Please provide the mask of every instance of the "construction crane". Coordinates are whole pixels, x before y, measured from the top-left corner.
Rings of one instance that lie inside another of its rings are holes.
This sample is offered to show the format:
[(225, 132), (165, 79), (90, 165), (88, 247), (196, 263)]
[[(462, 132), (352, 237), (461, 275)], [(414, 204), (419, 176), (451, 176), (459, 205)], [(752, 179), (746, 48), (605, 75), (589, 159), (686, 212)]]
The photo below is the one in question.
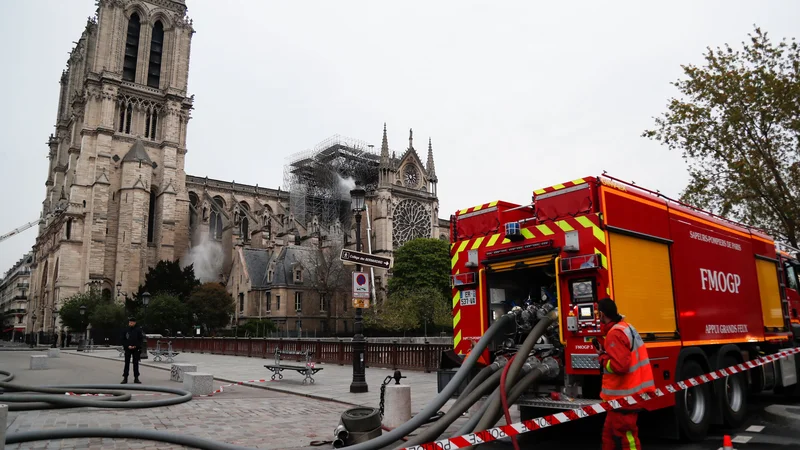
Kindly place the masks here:
[(40, 219), (37, 219), (17, 228), (6, 234), (0, 235), (0, 243), (8, 238), (20, 233), (40, 223)]

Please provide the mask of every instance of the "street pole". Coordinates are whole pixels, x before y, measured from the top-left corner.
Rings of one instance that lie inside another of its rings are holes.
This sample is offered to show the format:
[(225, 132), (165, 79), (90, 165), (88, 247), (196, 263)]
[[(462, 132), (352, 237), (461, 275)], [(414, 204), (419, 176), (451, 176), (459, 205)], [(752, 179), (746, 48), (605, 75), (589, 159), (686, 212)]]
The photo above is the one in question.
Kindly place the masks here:
[[(365, 338), (363, 334), (363, 323), (362, 308), (356, 308), (354, 325), (353, 352), (353, 378), (350, 387), (350, 393), (364, 393), (368, 392), (368, 386), (365, 377)], [(361, 252), (361, 210), (363, 210), (365, 191), (359, 187), (357, 182), (355, 189), (351, 191), (351, 198), (354, 204), (354, 209), (356, 225), (356, 251)], [(360, 264), (356, 264), (356, 271), (359, 272), (363, 269)]]

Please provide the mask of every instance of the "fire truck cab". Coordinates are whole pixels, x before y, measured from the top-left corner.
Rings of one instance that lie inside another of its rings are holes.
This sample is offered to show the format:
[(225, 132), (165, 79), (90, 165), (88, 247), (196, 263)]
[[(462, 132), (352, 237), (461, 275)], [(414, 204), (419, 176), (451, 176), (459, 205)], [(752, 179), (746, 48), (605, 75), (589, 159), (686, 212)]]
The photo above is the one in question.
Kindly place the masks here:
[[(762, 231), (724, 219), (627, 182), (605, 175), (582, 178), (534, 191), (531, 205), (495, 201), (461, 210), (451, 217), (450, 230), (453, 304), (454, 352), (463, 356), (497, 318), (515, 308), (557, 309), (559, 321), (536, 342), (532, 358), (554, 358), (560, 362), (560, 373), (531, 387), (518, 402), (523, 419), (538, 417), (546, 409), (570, 409), (598, 402), (602, 376), (592, 340), (603, 338), (596, 303), (605, 296), (614, 299), (624, 319), (636, 327), (646, 343), (657, 387), (735, 364), (796, 344), (791, 325), (800, 309), (798, 251), (776, 250), (775, 240)], [(655, 399), (644, 405), (659, 422), (659, 434), (701, 440), (712, 423), (739, 425), (745, 418), (748, 392), (775, 388), (790, 392), (797, 391), (797, 366), (793, 357), (752, 371)], [(494, 340), (479, 361), (487, 366), (499, 356), (513, 353), (525, 337), (519, 324)]]

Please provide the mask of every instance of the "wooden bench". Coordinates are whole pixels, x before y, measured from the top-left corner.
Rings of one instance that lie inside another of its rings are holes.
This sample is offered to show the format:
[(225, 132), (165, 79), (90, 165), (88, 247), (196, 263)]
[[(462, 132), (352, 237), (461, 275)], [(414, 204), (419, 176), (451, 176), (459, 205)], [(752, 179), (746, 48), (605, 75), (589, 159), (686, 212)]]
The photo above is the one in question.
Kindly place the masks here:
[(180, 354), (179, 352), (175, 352), (172, 347), (172, 342), (168, 340), (168, 347), (166, 351), (161, 348), (161, 342), (159, 339), (156, 343), (156, 348), (148, 352), (153, 356), (153, 362), (159, 362), (163, 359), (170, 363), (174, 362), (174, 357)]
[[(312, 360), (313, 352), (309, 351), (291, 351), (276, 349), (275, 354), (275, 364), (263, 366), (273, 373), (271, 380), (275, 381), (276, 375), (279, 380), (283, 379), (282, 370), (293, 370), (304, 376), (303, 384), (309, 383), (314, 385), (315, 381), (312, 376), (324, 368), (316, 368)], [(281, 360), (283, 356), (297, 356), (305, 358), (305, 366), (295, 365), (282, 365)]]

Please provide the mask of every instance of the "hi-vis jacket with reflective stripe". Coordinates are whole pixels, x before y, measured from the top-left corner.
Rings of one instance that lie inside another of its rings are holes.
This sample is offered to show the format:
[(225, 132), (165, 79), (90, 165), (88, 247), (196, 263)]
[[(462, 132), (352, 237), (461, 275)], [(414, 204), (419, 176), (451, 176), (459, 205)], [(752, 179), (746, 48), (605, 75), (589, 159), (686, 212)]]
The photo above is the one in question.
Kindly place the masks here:
[(654, 390), (654, 379), (647, 351), (642, 339), (634, 327), (624, 321), (620, 321), (612, 326), (605, 340), (605, 347), (606, 353), (600, 356), (603, 372), (601, 398), (606, 401)]

